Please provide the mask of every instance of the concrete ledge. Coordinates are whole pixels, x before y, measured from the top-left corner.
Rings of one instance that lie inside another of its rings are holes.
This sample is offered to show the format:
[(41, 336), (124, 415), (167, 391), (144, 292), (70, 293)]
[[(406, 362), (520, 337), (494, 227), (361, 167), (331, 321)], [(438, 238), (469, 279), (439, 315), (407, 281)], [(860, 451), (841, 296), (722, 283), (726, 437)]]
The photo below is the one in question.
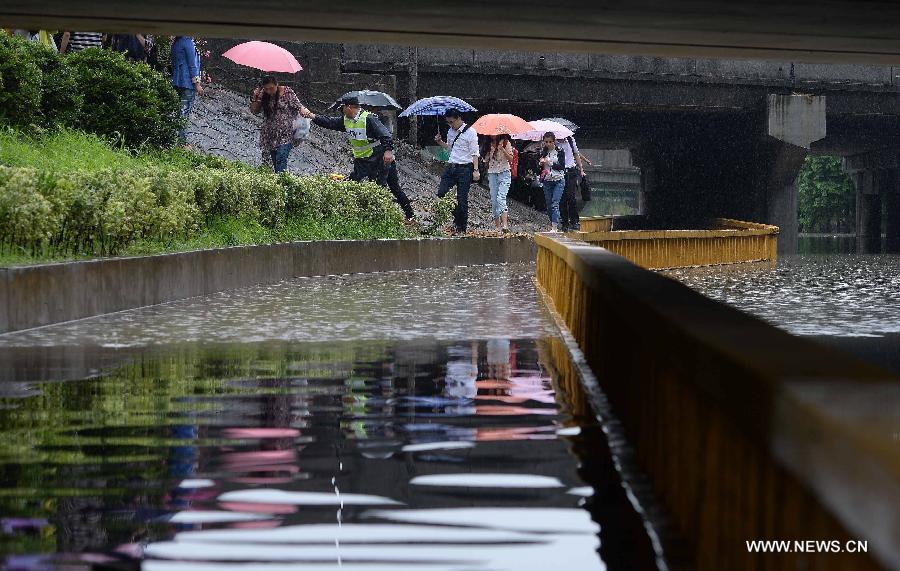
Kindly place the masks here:
[(299, 277), (534, 261), (536, 250), (533, 241), (525, 237), (497, 238), (472, 238), (450, 239), (346, 241), (316, 241), (205, 250), (174, 254), (60, 263), (0, 269), (0, 333), (8, 332), (209, 294), (216, 292)]
[[(642, 269), (604, 249), (570, 239), (537, 235), (538, 279), (574, 336), (624, 427), (638, 461), (689, 543), (698, 570), (819, 569), (900, 569), (900, 457), (897, 453), (897, 432), (900, 422), (900, 381), (888, 373), (816, 343), (796, 337), (730, 307), (700, 295), (679, 282)], [(829, 552), (750, 553), (744, 543), (752, 540), (807, 540), (868, 542), (868, 553)]]

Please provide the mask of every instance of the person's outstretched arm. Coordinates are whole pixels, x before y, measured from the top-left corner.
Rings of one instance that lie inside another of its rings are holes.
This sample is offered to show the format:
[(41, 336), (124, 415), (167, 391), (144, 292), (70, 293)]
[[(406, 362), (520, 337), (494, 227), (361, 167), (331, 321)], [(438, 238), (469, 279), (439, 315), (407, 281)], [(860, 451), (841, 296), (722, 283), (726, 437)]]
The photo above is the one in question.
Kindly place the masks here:
[(311, 112), (309, 109), (302, 105), (301, 104), (300, 115), (311, 120), (314, 124), (327, 129), (337, 131), (346, 131), (346, 130), (342, 116), (332, 117), (321, 116)]

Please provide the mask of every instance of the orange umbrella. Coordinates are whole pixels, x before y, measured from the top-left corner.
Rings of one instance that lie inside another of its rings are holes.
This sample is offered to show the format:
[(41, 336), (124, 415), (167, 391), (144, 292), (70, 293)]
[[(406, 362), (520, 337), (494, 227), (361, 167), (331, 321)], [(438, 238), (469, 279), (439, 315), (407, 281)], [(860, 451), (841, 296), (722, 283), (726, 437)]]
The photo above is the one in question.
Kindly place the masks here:
[(472, 128), (479, 134), (484, 135), (499, 135), (504, 134), (513, 135), (533, 130), (534, 128), (530, 123), (519, 117), (511, 114), (488, 114), (481, 117), (472, 124)]

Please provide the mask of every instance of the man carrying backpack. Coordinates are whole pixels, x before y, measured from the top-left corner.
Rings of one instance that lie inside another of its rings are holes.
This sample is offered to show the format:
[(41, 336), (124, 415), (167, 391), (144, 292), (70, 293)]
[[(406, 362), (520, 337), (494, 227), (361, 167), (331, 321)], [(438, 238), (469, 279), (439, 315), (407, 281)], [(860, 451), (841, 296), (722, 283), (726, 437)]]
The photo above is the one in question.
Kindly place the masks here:
[(479, 163), (480, 152), (478, 143), (477, 132), (464, 122), (460, 112), (454, 109), (449, 109), (444, 116), (450, 126), (447, 136), (449, 142), (445, 142), (438, 133), (434, 138), (435, 142), (449, 152), (448, 164), (441, 178), (438, 190), (438, 197), (443, 198), (454, 185), (457, 189), (457, 204), (454, 213), (454, 225), (456, 234), (466, 234), (468, 218), (468, 193), (472, 182), (480, 180)]

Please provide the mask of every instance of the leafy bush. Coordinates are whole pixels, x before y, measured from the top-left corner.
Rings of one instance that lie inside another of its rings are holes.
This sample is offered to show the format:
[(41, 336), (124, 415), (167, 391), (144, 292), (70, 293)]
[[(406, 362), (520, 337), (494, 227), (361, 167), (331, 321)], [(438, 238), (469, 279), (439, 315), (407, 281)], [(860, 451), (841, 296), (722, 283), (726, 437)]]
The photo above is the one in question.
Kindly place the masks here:
[(122, 54), (98, 48), (90, 48), (74, 53), (66, 58), (74, 73), (80, 91), (84, 99), (84, 107), (77, 125), (80, 129), (116, 140), (120, 139), (129, 147), (136, 147), (146, 143), (156, 147), (168, 147), (175, 143), (178, 130), (184, 122), (179, 115), (180, 103), (176, 93), (164, 76), (145, 65), (128, 62)]
[(42, 123), (41, 102), (41, 88), (43, 79), (41, 70), (29, 55), (28, 42), (21, 38), (9, 36), (0, 31), (0, 121), (16, 126), (26, 127), (32, 124)]
[(305, 239), (404, 237), (403, 217), (388, 191), (372, 183), (336, 182), (323, 177), (298, 177), (285, 173), (279, 175), (220, 159), (203, 158), (180, 150), (139, 154), (115, 149), (98, 137), (65, 130), (40, 138), (28, 137), (9, 129), (0, 131), (0, 255), (23, 258), (111, 255)]
[(73, 70), (65, 64), (63, 59), (56, 50), (37, 42), (24, 42), (24, 48), (28, 58), (37, 65), (41, 72), (41, 100), (42, 124), (47, 126), (74, 125), (78, 122), (83, 106), (83, 98), (79, 89)]

